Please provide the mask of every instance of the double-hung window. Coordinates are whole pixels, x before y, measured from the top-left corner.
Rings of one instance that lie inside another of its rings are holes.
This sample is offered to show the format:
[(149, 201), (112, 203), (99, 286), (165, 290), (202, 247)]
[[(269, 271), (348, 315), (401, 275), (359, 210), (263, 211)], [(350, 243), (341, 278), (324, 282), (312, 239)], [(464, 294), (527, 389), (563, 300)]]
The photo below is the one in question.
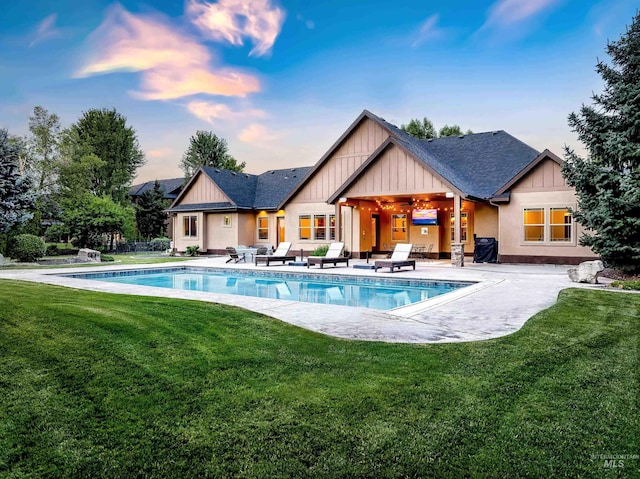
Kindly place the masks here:
[(392, 241), (402, 241), (406, 240), (407, 236), (407, 214), (393, 214), (391, 218), (391, 237)]
[(260, 216), (257, 220), (257, 225), (258, 239), (261, 240), (267, 240), (268, 238), (268, 217), (266, 216)]
[(299, 215), (299, 240), (308, 240), (312, 239), (311, 215)]
[(527, 243), (555, 244), (562, 243), (572, 243), (574, 239), (572, 214), (569, 207), (528, 207), (523, 209), (523, 240)]
[(197, 237), (197, 215), (191, 216), (183, 216), (183, 237)]
[(306, 215), (300, 215), (298, 224), (299, 234), (299, 239), (302, 240), (331, 241), (335, 240), (336, 236), (335, 225), (336, 227), (336, 219), (334, 214), (314, 214), (312, 215), (308, 214)]

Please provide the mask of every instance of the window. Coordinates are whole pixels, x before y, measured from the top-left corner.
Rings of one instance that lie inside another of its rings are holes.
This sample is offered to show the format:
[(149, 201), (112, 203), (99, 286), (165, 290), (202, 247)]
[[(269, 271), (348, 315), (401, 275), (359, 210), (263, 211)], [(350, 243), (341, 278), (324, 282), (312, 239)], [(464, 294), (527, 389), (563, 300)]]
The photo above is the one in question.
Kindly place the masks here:
[(335, 241), (336, 237), (336, 216), (332, 214), (333, 215), (329, 215), (329, 238), (331, 241)]
[(538, 208), (524, 208), (523, 213), (524, 241), (527, 242), (550, 243), (569, 243), (573, 241), (573, 226), (572, 215), (568, 207), (556, 207), (544, 208), (540, 207)]
[(336, 236), (335, 227), (336, 223), (335, 215), (316, 214), (312, 215), (299, 215), (299, 240), (316, 240), (320, 241), (335, 240)]
[[(468, 212), (460, 212), (461, 218), (460, 217), (461, 224), (461, 234), (460, 238), (461, 242), (467, 242), (468, 238)], [(450, 217), (450, 241), (454, 243), (455, 237), (455, 214), (451, 212)]]
[(319, 240), (326, 240), (326, 215), (314, 215), (314, 232), (313, 230), (314, 239)]
[(299, 240), (311, 240), (311, 215), (300, 215), (299, 218)]
[(257, 217), (257, 223), (258, 239), (261, 240), (267, 240), (268, 238), (268, 218), (267, 216)]
[(231, 227), (231, 216), (229, 215), (224, 215), (223, 218), (223, 227)]
[(183, 216), (183, 237), (197, 237), (197, 216)]
[(524, 240), (527, 241), (544, 242), (544, 208), (524, 208)]
[(568, 208), (550, 208), (550, 242), (568, 242), (572, 241), (572, 216)]
[(391, 237), (392, 241), (402, 241), (406, 240), (407, 216), (406, 214), (393, 214), (391, 221)]

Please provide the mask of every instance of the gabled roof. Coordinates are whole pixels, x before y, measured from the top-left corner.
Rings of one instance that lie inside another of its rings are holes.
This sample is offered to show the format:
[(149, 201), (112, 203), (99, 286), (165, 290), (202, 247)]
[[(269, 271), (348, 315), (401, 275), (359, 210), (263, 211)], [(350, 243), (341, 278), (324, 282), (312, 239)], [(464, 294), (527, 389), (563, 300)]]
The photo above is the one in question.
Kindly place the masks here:
[(561, 158), (549, 150), (547, 148), (537, 156), (527, 165), (505, 184), (500, 188), (496, 192), (496, 196), (503, 194), (507, 191), (513, 186), (528, 173), (540, 163), (545, 159), (549, 159), (555, 162), (559, 165), (562, 165), (563, 161)]
[[(497, 131), (423, 140), (415, 138), (383, 119), (365, 109), (356, 120), (313, 168), (299, 188), (319, 169), (345, 140), (352, 131), (366, 118), (375, 122), (389, 132), (390, 138), (383, 144), (385, 148), (392, 143), (408, 152), (429, 170), (435, 173), (445, 182), (464, 196), (479, 199), (489, 199), (506, 191), (500, 189), (520, 173), (529, 169), (539, 155), (538, 151), (502, 130)], [(384, 149), (378, 148), (339, 190), (343, 193), (347, 188)], [(332, 203), (339, 195), (337, 191), (331, 198)], [(287, 199), (293, 196), (294, 190)]]
[(204, 203), (196, 205), (179, 204), (182, 194), (178, 196), (168, 211), (191, 211), (196, 209), (208, 211), (263, 210), (277, 210), (281, 201), (299, 182), (311, 167), (305, 167), (270, 170), (260, 175), (256, 175), (209, 167), (201, 167), (193, 176), (183, 191), (185, 193), (200, 174), (204, 174), (215, 183), (230, 201), (214, 203)]
[(128, 194), (132, 197), (140, 196), (147, 191), (153, 190), (155, 182), (157, 181), (161, 190), (163, 191), (165, 199), (175, 199), (179, 194), (184, 183), (184, 177), (179, 178), (167, 179), (148, 181), (140, 184), (134, 185), (130, 188)]

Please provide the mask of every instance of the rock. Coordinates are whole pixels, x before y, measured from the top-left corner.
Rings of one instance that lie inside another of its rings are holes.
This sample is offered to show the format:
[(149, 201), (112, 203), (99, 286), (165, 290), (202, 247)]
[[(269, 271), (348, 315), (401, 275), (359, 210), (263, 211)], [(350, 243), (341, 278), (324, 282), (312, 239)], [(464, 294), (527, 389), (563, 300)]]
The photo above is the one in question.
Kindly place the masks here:
[(99, 251), (94, 250), (85, 248), (79, 250), (77, 257), (81, 260), (88, 262), (101, 262), (101, 255)]
[(568, 274), (572, 282), (597, 284), (597, 275), (604, 270), (603, 262), (599, 260), (595, 260), (593, 261), (587, 261), (582, 263), (575, 268), (568, 269)]

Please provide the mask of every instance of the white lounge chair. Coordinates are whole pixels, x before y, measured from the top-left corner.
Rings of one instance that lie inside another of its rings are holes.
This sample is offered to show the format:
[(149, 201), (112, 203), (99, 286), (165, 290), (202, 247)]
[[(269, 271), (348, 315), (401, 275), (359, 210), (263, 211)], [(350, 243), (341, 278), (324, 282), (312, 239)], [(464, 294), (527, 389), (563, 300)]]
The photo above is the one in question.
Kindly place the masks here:
[(272, 262), (280, 262), (284, 265), (286, 261), (296, 261), (296, 255), (289, 255), (289, 251), (291, 247), (292, 243), (290, 242), (281, 242), (275, 252), (271, 255), (255, 255), (255, 263), (256, 267), (259, 263), (264, 263), (267, 267)]
[(393, 253), (389, 259), (383, 260), (376, 260), (374, 264), (375, 272), (380, 268), (386, 267), (390, 267), (390, 272), (394, 272), (394, 269), (398, 269), (405, 266), (412, 266), (414, 271), (415, 269), (416, 261), (409, 259), (412, 249), (412, 244), (404, 244), (400, 243), (395, 246)]
[(324, 256), (309, 256), (307, 259), (307, 265), (308, 269), (311, 265), (319, 264), (321, 269), (323, 268), (324, 264), (333, 264), (334, 268), (339, 263), (346, 263), (347, 268), (349, 264), (349, 258), (343, 255), (344, 246), (344, 242), (336, 242), (331, 244), (328, 250)]

